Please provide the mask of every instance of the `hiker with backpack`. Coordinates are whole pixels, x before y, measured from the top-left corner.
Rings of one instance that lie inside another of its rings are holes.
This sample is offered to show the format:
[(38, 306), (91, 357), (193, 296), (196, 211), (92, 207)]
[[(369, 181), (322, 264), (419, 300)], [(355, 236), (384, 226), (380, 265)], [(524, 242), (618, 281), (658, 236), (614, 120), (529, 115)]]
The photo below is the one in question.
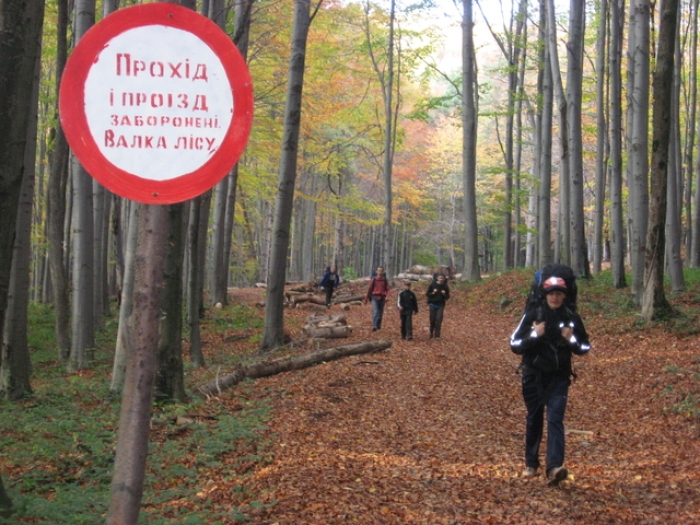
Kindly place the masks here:
[(325, 292), (325, 297), (326, 307), (330, 308), (333, 293), (336, 291), (341, 281), (339, 275), (337, 274), (335, 266), (328, 266), (318, 286)]
[(372, 278), (365, 296), (362, 303), (364, 304), (371, 300), (372, 304), (372, 311), (373, 331), (377, 331), (381, 329), (384, 309), (388, 295), (390, 291), (390, 287), (387, 279), (384, 273), (384, 267), (378, 267), (375, 274)]
[(547, 414), (547, 444), (545, 472), (550, 485), (557, 485), (568, 477), (568, 471), (564, 465), (565, 447), (564, 418), (572, 375), (572, 354), (585, 355), (590, 351), (589, 339), (581, 318), (576, 312), (575, 301), (576, 290), (573, 272), (565, 277), (548, 274), (545, 267), (542, 272), (543, 282), (531, 293), (524, 315), (511, 337), (510, 344), (513, 353), (523, 356), (520, 368), (522, 376), (522, 393), (526, 408), (525, 467), (522, 476), (535, 477), (540, 466), (539, 451), (543, 430), (545, 407)]

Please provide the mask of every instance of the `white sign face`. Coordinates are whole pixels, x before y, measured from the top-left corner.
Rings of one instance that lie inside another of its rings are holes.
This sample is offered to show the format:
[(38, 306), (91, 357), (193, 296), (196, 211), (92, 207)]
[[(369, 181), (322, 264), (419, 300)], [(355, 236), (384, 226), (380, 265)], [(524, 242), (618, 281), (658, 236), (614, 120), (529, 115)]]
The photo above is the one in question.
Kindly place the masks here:
[(195, 171), (204, 165), (221, 146), (233, 118), (234, 104), (232, 88), (220, 59), (206, 43), (188, 31), (161, 25), (148, 25), (127, 30), (108, 41), (89, 71), (85, 82), (84, 99), (86, 120), (92, 137), (101, 154), (119, 169), (153, 181), (167, 181)]

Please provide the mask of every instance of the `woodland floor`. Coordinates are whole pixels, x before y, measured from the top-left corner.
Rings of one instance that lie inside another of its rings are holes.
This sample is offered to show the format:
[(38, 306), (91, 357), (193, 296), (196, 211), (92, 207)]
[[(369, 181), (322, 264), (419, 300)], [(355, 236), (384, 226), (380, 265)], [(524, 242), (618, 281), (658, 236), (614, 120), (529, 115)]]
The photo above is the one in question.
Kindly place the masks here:
[[(567, 413), (567, 461), (570, 477), (558, 487), (549, 487), (543, 475), (533, 479), (522, 478), (524, 415), (517, 370), (519, 358), (510, 352), (508, 339), (522, 312), (523, 274), (516, 273), (493, 280), (492, 285), (453, 289), (453, 297), (447, 306), (441, 341), (427, 338), (427, 312), (420, 285), (415, 287), (422, 309), (414, 320), (414, 341), (399, 338), (399, 316), (392, 300), (387, 307), (382, 331), (371, 332), (371, 306), (355, 307), (345, 313), (354, 329), (352, 338), (333, 341), (335, 345), (382, 338), (394, 339), (388, 351), (346, 358), (307, 369), (255, 381), (224, 392), (210, 403), (235, 404), (242, 394), (249, 399), (264, 399), (274, 408), (265, 437), (269, 446), (263, 458), (235, 476), (210, 476), (199, 497), (237, 505), (257, 525), (408, 524), (700, 524), (700, 458), (698, 421), (668, 409), (681, 401), (677, 392), (695, 388), (700, 368), (700, 337), (679, 338), (658, 328), (640, 331), (629, 318), (620, 319), (593, 308), (595, 301), (580, 300), (580, 309), (592, 340), (592, 352), (574, 362), (578, 380), (572, 385)], [(286, 311), (291, 326), (315, 311), (310, 307)], [(256, 291), (240, 292), (235, 300), (254, 302)], [(501, 310), (498, 303), (503, 296), (517, 299)]]

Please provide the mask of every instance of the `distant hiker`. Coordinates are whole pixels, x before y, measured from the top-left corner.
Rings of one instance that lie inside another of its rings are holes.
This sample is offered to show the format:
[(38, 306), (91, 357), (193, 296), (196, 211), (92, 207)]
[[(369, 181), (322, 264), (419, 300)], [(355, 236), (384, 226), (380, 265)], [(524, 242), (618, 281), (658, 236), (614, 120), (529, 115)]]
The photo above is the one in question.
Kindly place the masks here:
[(590, 349), (588, 336), (580, 316), (565, 304), (568, 291), (565, 279), (552, 275), (542, 283), (540, 294), (543, 299), (540, 304), (528, 309), (511, 337), (510, 345), (513, 352), (523, 357), (520, 367), (522, 375), (522, 394), (526, 406), (525, 467), (522, 475), (526, 477), (536, 476), (539, 465), (539, 449), (542, 438), (545, 406), (547, 411), (547, 430), (546, 475), (550, 485), (556, 485), (568, 477), (568, 471), (564, 465), (565, 441), (564, 418), (567, 404), (568, 392), (572, 375), (572, 354), (585, 355)]
[(411, 282), (407, 280), (404, 283), (404, 289), (399, 293), (398, 298), (397, 305), (399, 309), (401, 321), (401, 339), (413, 340), (412, 329), (412, 318), (414, 313), (418, 314), (418, 303), (416, 295), (411, 289)]
[(335, 266), (328, 266), (319, 285), (323, 289), (325, 293), (326, 299), (326, 304), (327, 308), (330, 308), (332, 296), (334, 292), (338, 287), (340, 283), (340, 278), (336, 271)]
[(430, 338), (440, 339), (441, 335), (441, 329), (446, 301), (450, 299), (450, 291), (444, 274), (440, 273), (435, 276), (433, 281), (428, 287), (426, 294), (429, 307), (430, 333)]
[(366, 304), (370, 299), (372, 303), (373, 327), (373, 331), (377, 331), (381, 329), (381, 325), (382, 321), (385, 304), (390, 291), (390, 287), (388, 281), (385, 276), (383, 267), (377, 267), (375, 276), (371, 280), (366, 295), (362, 302)]

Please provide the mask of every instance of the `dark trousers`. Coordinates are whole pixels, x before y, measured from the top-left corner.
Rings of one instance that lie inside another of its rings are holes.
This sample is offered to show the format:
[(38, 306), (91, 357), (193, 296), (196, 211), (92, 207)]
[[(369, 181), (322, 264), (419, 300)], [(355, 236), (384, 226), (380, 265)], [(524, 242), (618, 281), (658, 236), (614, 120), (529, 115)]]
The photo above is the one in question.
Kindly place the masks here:
[(408, 312), (400, 312), (401, 322), (401, 337), (404, 338), (410, 339), (413, 337), (412, 332), (412, 324), (413, 310)]
[(440, 337), (444, 311), (444, 305), (437, 307), (431, 305), (429, 306), (430, 314), (429, 312), (430, 328), (430, 337)]
[(335, 289), (331, 286), (329, 287), (327, 286), (323, 288), (325, 293), (326, 299), (326, 306), (330, 306), (332, 297), (334, 290)]
[(525, 451), (525, 460), (526, 466), (536, 468), (540, 467), (539, 458), (539, 449), (543, 434), (544, 415), (546, 406), (547, 425), (546, 472), (564, 464), (565, 448), (565, 440), (564, 419), (568, 398), (569, 376), (560, 374), (527, 374), (522, 377), (522, 392), (527, 411), (526, 424)]

